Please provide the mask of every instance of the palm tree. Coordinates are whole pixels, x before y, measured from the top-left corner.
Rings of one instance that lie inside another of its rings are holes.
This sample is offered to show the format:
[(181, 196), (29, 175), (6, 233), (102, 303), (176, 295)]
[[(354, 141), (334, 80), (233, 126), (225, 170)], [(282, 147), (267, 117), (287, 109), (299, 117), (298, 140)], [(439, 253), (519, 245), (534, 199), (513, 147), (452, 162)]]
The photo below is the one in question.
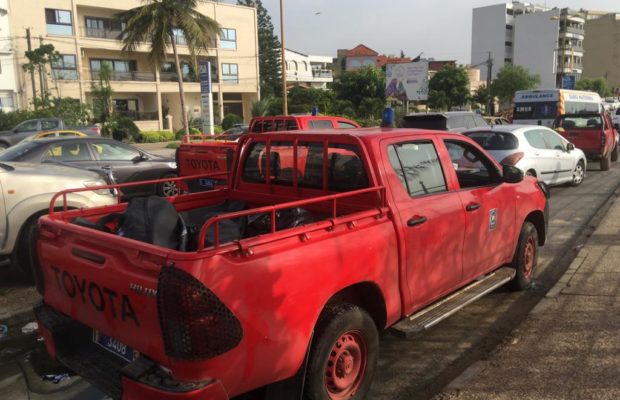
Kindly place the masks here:
[(150, 46), (149, 59), (158, 67), (167, 59), (166, 52), (168, 45), (172, 47), (178, 81), (183, 123), (186, 134), (189, 134), (189, 125), (185, 109), (185, 96), (183, 84), (183, 78), (177, 48), (177, 39), (182, 35), (194, 61), (196, 53), (208, 48), (210, 42), (220, 31), (220, 25), (214, 20), (196, 11), (198, 3), (207, 2), (203, 0), (146, 0), (146, 4), (117, 14), (117, 18), (124, 23), (125, 27), (118, 37), (123, 42), (123, 51), (132, 52), (141, 44), (148, 42)]

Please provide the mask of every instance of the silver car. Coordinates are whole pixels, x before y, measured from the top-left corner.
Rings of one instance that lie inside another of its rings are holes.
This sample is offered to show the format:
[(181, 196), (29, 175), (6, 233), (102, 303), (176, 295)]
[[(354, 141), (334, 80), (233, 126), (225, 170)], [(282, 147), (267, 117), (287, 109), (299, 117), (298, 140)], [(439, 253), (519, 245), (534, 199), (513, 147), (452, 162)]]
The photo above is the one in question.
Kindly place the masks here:
[(584, 153), (556, 132), (544, 126), (530, 125), (498, 125), (493, 127), (472, 129), (462, 133), (475, 141), (491, 154), (499, 163), (516, 166), (527, 174), (535, 177), (549, 185), (557, 185), (567, 183), (577, 186), (582, 182), (586, 174), (587, 161)]

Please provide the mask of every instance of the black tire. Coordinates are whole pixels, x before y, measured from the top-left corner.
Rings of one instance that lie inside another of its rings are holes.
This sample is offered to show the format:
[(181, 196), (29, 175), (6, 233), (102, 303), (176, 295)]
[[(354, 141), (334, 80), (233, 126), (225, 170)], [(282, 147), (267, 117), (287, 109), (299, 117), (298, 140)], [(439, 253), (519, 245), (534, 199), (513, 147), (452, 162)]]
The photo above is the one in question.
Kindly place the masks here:
[(534, 225), (530, 222), (526, 221), (522, 227), (512, 265), (516, 270), (515, 278), (509, 283), (510, 288), (514, 290), (525, 290), (531, 287), (533, 281), (538, 259), (538, 233)]
[[(363, 399), (369, 391), (378, 358), (379, 339), (377, 329), (373, 320), (367, 312), (359, 307), (348, 303), (327, 305), (320, 316), (313, 339), (307, 367), (304, 391), (304, 398), (308, 400), (328, 400), (336, 398)], [(339, 375), (338, 380), (333, 379), (335, 375)]]
[(582, 183), (584, 178), (585, 178), (585, 172), (586, 172), (584, 163), (581, 159), (577, 164), (574, 171), (573, 172), (573, 178), (571, 182), (571, 186), (578, 186)]
[(611, 154), (611, 161), (614, 162), (618, 161), (619, 155), (620, 148), (619, 150), (617, 143), (613, 150)]
[(24, 223), (17, 242), (17, 263), (23, 275), (32, 282), (35, 282), (36, 278), (40, 275), (39, 270), (39, 261), (36, 246), (38, 235), (38, 219), (43, 214), (38, 214), (31, 217)]
[[(172, 182), (163, 182), (158, 184), (157, 191), (157, 195), (164, 197), (168, 197), (175, 196), (179, 194), (179, 189), (177, 183), (170, 181)], [(175, 178), (178, 176), (173, 173), (168, 173), (161, 177), (161, 179), (171, 178)]]
[(608, 154), (607, 155), (602, 158), (601, 157), (600, 164), (601, 171), (608, 171), (610, 168), (610, 160), (611, 156), (612, 155)]
[(9, 147), (10, 147), (7, 143), (1, 142), (0, 143), (0, 151), (8, 148)]

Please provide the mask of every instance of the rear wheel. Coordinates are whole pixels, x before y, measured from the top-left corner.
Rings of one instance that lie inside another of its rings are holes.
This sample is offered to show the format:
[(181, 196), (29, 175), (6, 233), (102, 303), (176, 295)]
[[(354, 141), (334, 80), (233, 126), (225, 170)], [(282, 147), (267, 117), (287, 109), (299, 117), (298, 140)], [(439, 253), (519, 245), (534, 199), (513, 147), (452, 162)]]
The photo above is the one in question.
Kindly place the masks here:
[(330, 400), (363, 399), (369, 390), (377, 361), (379, 344), (377, 328), (369, 314), (357, 306), (347, 303), (328, 305), (322, 313), (317, 324), (317, 329), (312, 343), (306, 375), (305, 398), (312, 400)]
[(617, 143), (613, 150), (611, 156), (611, 161), (614, 162), (618, 161), (619, 154), (620, 148), (619, 150)]
[(0, 142), (0, 150), (3, 150), (8, 148), (10, 146), (6, 143), (2, 142)]
[(608, 171), (610, 168), (610, 160), (611, 156), (612, 155), (608, 154), (607, 155), (602, 158), (601, 157), (600, 166), (602, 171)]
[(516, 274), (514, 279), (510, 283), (511, 288), (515, 290), (525, 290), (531, 287), (538, 258), (538, 232), (531, 222), (526, 221), (523, 225), (519, 238), (515, 255), (513, 260), (512, 265), (516, 270)]
[(38, 236), (38, 220), (41, 215), (41, 213), (28, 219), (24, 224), (17, 243), (17, 262), (24, 276), (33, 282), (38, 274), (39, 265), (36, 244)]
[(572, 186), (577, 186), (581, 184), (585, 176), (585, 169), (583, 161), (580, 160), (577, 164), (574, 171), (573, 172), (573, 177), (571, 182)]
[[(158, 195), (164, 197), (168, 197), (175, 196), (179, 194), (179, 189), (177, 183), (174, 181), (169, 181), (167, 182), (163, 182), (158, 185)], [(175, 178), (178, 176), (171, 173), (163, 176), (162, 179), (171, 178)]]

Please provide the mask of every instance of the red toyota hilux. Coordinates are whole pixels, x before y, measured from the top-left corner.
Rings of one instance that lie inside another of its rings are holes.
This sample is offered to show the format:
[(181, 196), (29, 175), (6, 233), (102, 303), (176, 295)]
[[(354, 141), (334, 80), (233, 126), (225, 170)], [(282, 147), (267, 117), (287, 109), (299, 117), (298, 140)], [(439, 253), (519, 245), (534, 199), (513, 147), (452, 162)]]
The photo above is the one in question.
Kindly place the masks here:
[[(150, 228), (160, 236), (175, 231), (196, 245), (186, 247), (174, 236), (159, 244), (131, 238), (126, 226), (133, 203), (90, 209), (54, 211), (40, 220), (39, 250), (41, 303), (35, 307), (40, 332), (50, 354), (115, 399), (227, 399), (264, 386), (269, 398), (338, 399), (365, 399), (378, 361), (379, 331), (390, 328), (395, 334), (408, 336), (421, 332), (506, 282), (518, 289), (529, 288), (535, 275), (539, 248), (546, 240), (548, 207), (545, 187), (512, 166), (501, 166), (473, 141), (461, 135), (434, 131), (370, 128), (337, 133), (320, 132), (251, 134), (243, 139), (234, 159), (230, 185), (215, 190), (160, 199), (179, 219), (179, 231), (171, 230), (175, 224), (154, 222)], [(83, 188), (59, 193), (53, 203), (70, 197), (73, 192), (103, 188)], [(147, 210), (159, 222), (162, 206)], [(125, 216), (120, 228), (114, 224), (114, 214)]]

